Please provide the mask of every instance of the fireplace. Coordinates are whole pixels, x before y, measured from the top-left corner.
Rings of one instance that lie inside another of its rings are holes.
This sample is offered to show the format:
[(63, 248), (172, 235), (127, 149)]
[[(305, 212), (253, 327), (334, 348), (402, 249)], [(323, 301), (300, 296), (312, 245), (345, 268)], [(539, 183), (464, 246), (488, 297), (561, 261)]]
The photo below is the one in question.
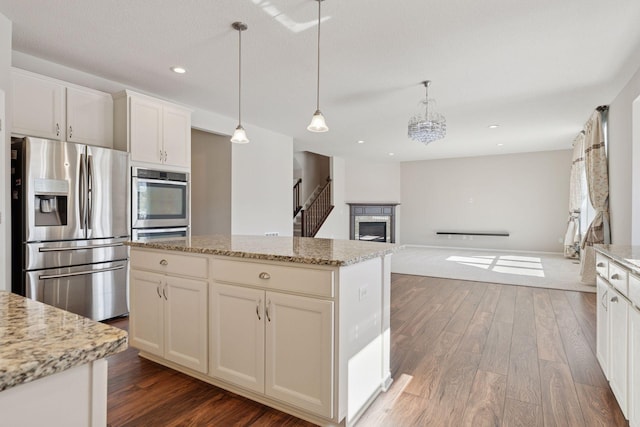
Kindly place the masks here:
[(367, 241), (395, 243), (395, 207), (399, 203), (386, 203), (382, 204), (366, 203), (348, 203), (350, 206), (350, 239)]

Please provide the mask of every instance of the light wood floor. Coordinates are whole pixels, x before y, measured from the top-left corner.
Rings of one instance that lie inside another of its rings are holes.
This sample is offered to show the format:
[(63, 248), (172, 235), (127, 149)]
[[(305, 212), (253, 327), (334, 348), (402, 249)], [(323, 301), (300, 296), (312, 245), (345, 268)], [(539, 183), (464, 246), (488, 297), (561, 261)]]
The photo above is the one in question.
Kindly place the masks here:
[[(395, 380), (390, 390), (379, 397), (364, 415), (358, 426), (627, 426), (595, 357), (595, 322), (596, 298), (593, 294), (393, 274), (392, 278), (391, 337), (391, 370)], [(137, 357), (135, 350), (130, 349), (109, 359), (108, 426), (304, 426), (308, 423)], [(125, 318), (110, 323), (125, 328), (129, 325)]]

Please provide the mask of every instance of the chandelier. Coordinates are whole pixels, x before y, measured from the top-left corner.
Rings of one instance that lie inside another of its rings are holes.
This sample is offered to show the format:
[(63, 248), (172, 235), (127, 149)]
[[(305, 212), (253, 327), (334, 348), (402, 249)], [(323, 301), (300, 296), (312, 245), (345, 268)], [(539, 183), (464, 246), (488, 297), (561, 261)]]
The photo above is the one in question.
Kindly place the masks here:
[(435, 100), (428, 98), (428, 89), (431, 82), (427, 80), (422, 82), (426, 89), (426, 95), (424, 100), (420, 102), (420, 106), (424, 106), (424, 113), (418, 113), (409, 120), (408, 125), (408, 137), (414, 140), (422, 143), (426, 145), (436, 140), (446, 137), (446, 120), (443, 115), (435, 111)]

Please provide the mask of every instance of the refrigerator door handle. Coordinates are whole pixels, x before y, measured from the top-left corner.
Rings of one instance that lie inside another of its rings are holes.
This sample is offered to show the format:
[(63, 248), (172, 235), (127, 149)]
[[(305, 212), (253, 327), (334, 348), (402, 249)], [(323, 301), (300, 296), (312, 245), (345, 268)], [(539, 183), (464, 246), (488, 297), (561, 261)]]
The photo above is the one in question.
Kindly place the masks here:
[(124, 269), (125, 268), (124, 264), (119, 266), (100, 269), (79, 271), (79, 272), (66, 273), (54, 275), (40, 275), (39, 280), (55, 279), (60, 278), (76, 276), (99, 273)]
[(38, 251), (41, 252), (52, 252), (71, 251), (76, 250), (93, 249), (108, 248), (113, 247), (124, 246), (124, 243), (111, 243), (113, 244), (91, 245), (81, 246), (67, 247), (45, 248), (39, 248)]
[(93, 207), (93, 189), (94, 185), (93, 178), (93, 155), (88, 155), (88, 185), (87, 198), (88, 202), (87, 223), (87, 229), (92, 229)]
[(86, 193), (86, 187), (85, 154), (80, 154), (79, 183), (78, 200), (80, 211), (80, 229), (85, 229), (86, 211), (86, 202), (87, 198)]

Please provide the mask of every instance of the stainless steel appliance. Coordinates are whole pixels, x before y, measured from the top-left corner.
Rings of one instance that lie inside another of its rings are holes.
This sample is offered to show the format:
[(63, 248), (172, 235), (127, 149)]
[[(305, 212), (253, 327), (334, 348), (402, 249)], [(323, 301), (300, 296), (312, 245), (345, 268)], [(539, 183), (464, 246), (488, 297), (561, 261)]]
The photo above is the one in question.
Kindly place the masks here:
[(127, 212), (127, 186), (128, 156), (125, 152), (65, 142), (26, 137), (12, 139), (12, 242), (13, 248), (12, 291), (99, 321), (128, 313), (127, 293), (127, 277), (128, 251), (123, 244), (129, 237), (129, 218)]
[(189, 233), (189, 227), (176, 227), (174, 228), (164, 228), (136, 229), (132, 229), (132, 240), (141, 240), (164, 239), (162, 240), (170, 239), (183, 238), (188, 237)]
[(133, 229), (189, 227), (189, 190), (188, 173), (183, 173), (153, 170), (133, 167), (132, 172), (131, 202), (132, 224)]

